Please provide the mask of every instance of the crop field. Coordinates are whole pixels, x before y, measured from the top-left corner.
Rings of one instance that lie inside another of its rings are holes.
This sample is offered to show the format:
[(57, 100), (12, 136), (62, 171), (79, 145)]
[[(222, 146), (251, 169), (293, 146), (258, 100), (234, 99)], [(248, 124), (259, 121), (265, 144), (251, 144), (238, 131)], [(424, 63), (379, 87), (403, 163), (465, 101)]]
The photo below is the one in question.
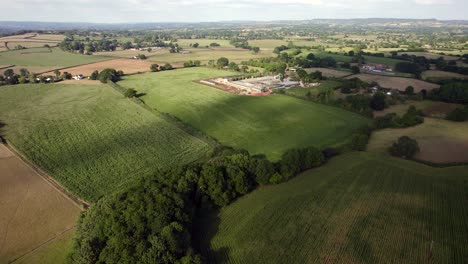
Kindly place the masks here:
[(215, 48), (211, 49), (201, 48), (195, 49), (187, 49), (185, 50), (192, 52), (188, 54), (183, 54), (171, 53), (167, 50), (154, 56), (152, 56), (148, 59), (149, 61), (169, 63), (182, 63), (186, 62), (190, 60), (199, 60), (204, 63), (208, 62), (210, 60), (216, 60), (221, 57), (225, 57), (232, 61), (238, 62), (246, 61), (252, 59), (257, 59), (272, 56), (272, 53), (267, 51), (261, 51), (257, 54), (255, 54), (251, 51), (245, 49), (225, 48)]
[(5, 128), (5, 138), (10, 142), (31, 161), (47, 172), (73, 193), (88, 201), (94, 202), (102, 195), (111, 193), (130, 183), (136, 178), (151, 174), (158, 170), (192, 162), (204, 156), (212, 147), (207, 143), (186, 133), (171, 123), (125, 98), (108, 85), (47, 85), (47, 84), (5, 86), (0, 88), (0, 120), (7, 124)]
[[(74, 75), (81, 74), (85, 76), (89, 76), (92, 72), (96, 70), (101, 71), (107, 68), (113, 68), (117, 70), (122, 70), (125, 74), (129, 74), (141, 72), (145, 72), (150, 71), (150, 66), (155, 62), (150, 62), (149, 60), (145, 60), (127, 59), (121, 58), (123, 59), (114, 59), (83, 65), (67, 68), (60, 70), (62, 72), (68, 72)], [(54, 75), (53, 71), (44, 73), (50, 75)]]
[(248, 41), (249, 45), (254, 46), (260, 47), (260, 49), (267, 49), (272, 50), (276, 47), (283, 45), (288, 45), (288, 42), (283, 40), (271, 39), (264, 39), (262, 40), (250, 40)]
[(352, 74), (352, 72), (348, 71), (332, 69), (328, 68), (306, 68), (308, 69), (304, 69), (309, 73), (313, 72), (318, 71), (322, 72), (322, 75), (326, 77), (337, 77), (341, 78)]
[(372, 134), (370, 142), (368, 146), (368, 151), (382, 153), (386, 153), (388, 148), (401, 136), (408, 136), (418, 141), (420, 152), (415, 157), (416, 159), (438, 163), (468, 162), (468, 122), (456, 122), (439, 119), (429, 118), (425, 118), (424, 123), (413, 127), (401, 129), (385, 129), (376, 131)]
[(319, 147), (329, 146), (345, 142), (353, 131), (368, 122), (367, 118), (336, 108), (322, 105), (282, 95), (277, 95), (260, 97), (238, 96), (207, 86), (192, 81), (230, 75), (234, 73), (199, 67), (134, 76), (129, 76), (119, 83), (122, 87), (134, 88), (139, 92), (145, 93), (142, 99), (150, 106), (164, 112), (170, 113), (217, 139), (223, 144), (239, 148), (247, 149), (251, 154), (264, 154), (274, 160), (278, 159), (285, 150), (296, 147), (301, 147), (313, 145)]
[(22, 161), (11, 153), (4, 145), (0, 144), (0, 201), (1, 199), (0, 208), (1, 213), (0, 218), (0, 263), (8, 263), (14, 260), (20, 259), (26, 256), (34, 256), (36, 250), (41, 250), (45, 243), (61, 239), (61, 234), (66, 233), (73, 229), (77, 218), (81, 210), (77, 205), (64, 196), (56, 189)]
[(362, 152), (356, 152), (338, 156), (322, 167), (302, 174), (284, 184), (261, 188), (241, 198), (218, 213), (207, 214), (199, 220), (201, 247), (209, 258), (209, 263), (447, 263), (463, 263), (468, 257), (468, 228), (466, 224), (468, 220), (468, 166), (438, 169), (413, 162)]
[(155, 56), (159, 54), (163, 54), (167, 53), (167, 50), (163, 49), (158, 50), (154, 50), (150, 51), (152, 52), (127, 49), (128, 50), (117, 49), (116, 51), (112, 51), (94, 52), (93, 55), (94, 56), (117, 57), (115, 58), (134, 58), (132, 57), (139, 55), (137, 54), (142, 54), (146, 56), (147, 57)]
[(25, 66), (24, 68), (28, 68), (27, 66), (52, 66), (57, 68), (66, 67), (101, 61), (110, 59), (105, 57), (81, 55), (63, 51), (58, 48), (54, 48), (50, 49), (46, 48), (36, 48), (32, 49), (18, 50), (2, 52), (0, 54), (0, 65), (8, 65)]
[(390, 58), (370, 56), (364, 56), (365, 59), (367, 63), (382, 64), (383, 64), (387, 65), (393, 67), (398, 63), (403, 61), (399, 60), (398, 60)]
[(434, 70), (427, 70), (429, 71), (424, 71), (421, 76), (423, 80), (436, 82), (437, 81), (451, 79), (457, 79), (468, 80), (468, 75), (465, 75), (457, 73), (449, 72)]
[(419, 92), (424, 89), (424, 90), (429, 91), (440, 87), (439, 85), (411, 78), (395, 77), (386, 76), (370, 74), (355, 74), (357, 75), (352, 75), (346, 78), (358, 78), (363, 81), (369, 82), (370, 83), (374, 81), (378, 83), (381, 86), (385, 88), (395, 89), (403, 91), (409, 86), (413, 86), (415, 92)]
[(374, 111), (374, 116), (383, 116), (388, 113), (395, 113), (399, 115), (403, 115), (408, 109), (411, 105), (415, 106), (418, 110), (422, 110), (425, 116), (436, 118), (444, 118), (450, 112), (457, 108), (463, 108), (463, 105), (443, 102), (426, 100), (424, 101), (408, 101), (403, 104), (399, 104), (391, 106), (382, 111)]
[(28, 48), (33, 48), (42, 47), (46, 44), (51, 46), (55, 46), (64, 39), (64, 35), (50, 34), (46, 34), (28, 33), (26, 34), (9, 36), (0, 38), (0, 47), (4, 48), (0, 51), (4, 51), (8, 49), (14, 49), (18, 45)]

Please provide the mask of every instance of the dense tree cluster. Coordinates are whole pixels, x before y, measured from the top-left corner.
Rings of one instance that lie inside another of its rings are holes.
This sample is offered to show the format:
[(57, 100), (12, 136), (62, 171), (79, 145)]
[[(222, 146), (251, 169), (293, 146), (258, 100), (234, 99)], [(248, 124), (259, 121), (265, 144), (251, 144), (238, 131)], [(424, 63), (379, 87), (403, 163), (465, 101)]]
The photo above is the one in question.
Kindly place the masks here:
[(432, 90), (429, 94), (429, 98), (433, 100), (442, 101), (451, 103), (468, 104), (468, 82), (451, 82), (441, 86), (439, 89)]
[(184, 63), (183, 66), (186, 67), (197, 67), (201, 65), (201, 61), (197, 60), (194, 61), (190, 60), (189, 61)]
[(393, 143), (393, 144), (389, 149), (390, 154), (394, 156), (401, 157), (406, 159), (410, 159), (416, 154), (420, 151), (417, 141), (406, 136), (404, 136), (399, 138), (397, 142)]
[(421, 75), (422, 71), (421, 67), (417, 64), (412, 62), (400, 62), (395, 65), (395, 70), (399, 72), (414, 74), (418, 79)]
[(459, 122), (463, 122), (468, 120), (468, 106), (463, 107), (465, 108), (457, 108), (453, 110), (446, 115), (446, 119), (449, 120)]
[(119, 81), (122, 75), (123, 76), (124, 75), (123, 71), (116, 71), (115, 69), (109, 68), (107, 68), (99, 72), (97, 70), (92, 73), (89, 77), (90, 80), (98, 80), (102, 82), (103, 83), (107, 83), (108, 81), (115, 82)]
[(375, 125), (377, 129), (390, 128), (404, 128), (414, 126), (423, 123), (424, 119), (421, 112), (416, 109), (415, 106), (410, 106), (406, 113), (401, 117), (394, 113), (389, 113), (384, 116), (375, 118)]

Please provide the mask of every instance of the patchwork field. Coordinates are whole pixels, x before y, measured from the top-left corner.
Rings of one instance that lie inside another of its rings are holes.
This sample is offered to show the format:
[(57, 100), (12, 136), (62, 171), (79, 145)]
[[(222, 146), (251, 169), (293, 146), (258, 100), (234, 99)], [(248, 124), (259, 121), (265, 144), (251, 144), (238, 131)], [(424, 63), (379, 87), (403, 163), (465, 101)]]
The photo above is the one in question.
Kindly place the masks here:
[[(62, 240), (65, 234), (72, 233), (77, 218), (81, 210), (77, 205), (67, 198), (22, 161), (11, 153), (4, 145), (0, 144), (0, 202), (0, 234), (0, 263), (9, 263), (14, 260), (20, 260), (24, 258), (35, 258), (36, 252), (43, 250), (50, 243), (56, 243)], [(64, 262), (65, 258), (54, 258), (58, 262)], [(28, 262), (32, 263), (42, 263), (40, 262)]]
[(424, 89), (427, 91), (441, 87), (439, 85), (411, 78), (395, 77), (384, 76), (371, 74), (358, 74), (347, 77), (348, 79), (353, 78), (358, 78), (369, 83), (375, 81), (381, 86), (385, 88), (395, 89), (403, 91), (409, 86), (413, 86), (415, 92), (419, 92)]
[(46, 171), (69, 190), (87, 201), (95, 201), (102, 195), (111, 193), (130, 183), (136, 178), (153, 173), (157, 170), (188, 163), (203, 157), (211, 148), (207, 143), (186, 133), (174, 125), (125, 98), (108, 85), (37, 85), (17, 85), (0, 87), (0, 120), (5, 123), (5, 138), (14, 145), (34, 163)]
[(374, 116), (383, 116), (388, 113), (395, 113), (399, 115), (403, 115), (408, 109), (411, 105), (415, 106), (418, 110), (422, 110), (425, 116), (436, 118), (444, 118), (450, 112), (457, 108), (463, 108), (463, 105), (456, 104), (436, 101), (424, 100), (426, 101), (409, 101), (402, 104), (391, 106), (382, 111), (374, 111)]
[(216, 214), (207, 214), (198, 223), (203, 227), (198, 235), (202, 241), (201, 248), (209, 258), (209, 263), (462, 263), (468, 258), (467, 237), (468, 207), (468, 166), (438, 169), (413, 162), (361, 152), (338, 156), (322, 167), (305, 173), (284, 184), (261, 188), (239, 199)]
[(134, 88), (139, 92), (146, 93), (142, 98), (148, 105), (161, 111), (170, 113), (217, 139), (222, 143), (230, 146), (247, 149), (251, 154), (264, 154), (274, 160), (279, 158), (285, 150), (296, 147), (313, 146), (322, 147), (343, 143), (349, 139), (349, 135), (357, 128), (367, 123), (368, 119), (347, 111), (281, 95), (277, 95), (262, 97), (238, 96), (210, 87), (192, 81), (233, 74), (229, 72), (204, 68), (190, 68), (184, 69), (126, 77), (119, 84), (125, 87)]
[(110, 59), (109, 58), (97, 56), (87, 56), (63, 51), (58, 48), (54, 48), (50, 49), (46, 48), (35, 48), (33, 49), (17, 50), (2, 52), (0, 54), (0, 65), (9, 65), (24, 66), (24, 68), (29, 68), (26, 66), (35, 66), (48, 67), (52, 66), (58, 68), (66, 67), (101, 61)]
[[(81, 74), (85, 76), (89, 76), (92, 72), (96, 70), (101, 71), (107, 68), (113, 68), (117, 70), (122, 70), (125, 74), (129, 74), (141, 72), (146, 72), (150, 71), (150, 67), (154, 62), (147, 60), (126, 59), (122, 58), (123, 59), (114, 59), (83, 65), (67, 68), (60, 70), (62, 72), (68, 72), (74, 75)], [(43, 74), (54, 75), (53, 71), (50, 71)]]
[(385, 129), (373, 132), (367, 149), (371, 152), (386, 153), (388, 148), (401, 136), (408, 136), (417, 140), (421, 151), (415, 157), (416, 159), (439, 163), (468, 162), (468, 122), (454, 122), (440, 119), (426, 118), (424, 123), (413, 127), (401, 129)]

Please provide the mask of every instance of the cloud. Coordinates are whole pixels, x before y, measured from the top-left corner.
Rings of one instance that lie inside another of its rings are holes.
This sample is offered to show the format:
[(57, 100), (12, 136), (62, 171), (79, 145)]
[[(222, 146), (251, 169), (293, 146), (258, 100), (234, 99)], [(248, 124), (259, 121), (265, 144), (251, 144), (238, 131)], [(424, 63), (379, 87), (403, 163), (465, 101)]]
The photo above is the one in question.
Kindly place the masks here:
[(415, 3), (422, 5), (448, 5), (454, 3), (450, 0), (414, 0)]

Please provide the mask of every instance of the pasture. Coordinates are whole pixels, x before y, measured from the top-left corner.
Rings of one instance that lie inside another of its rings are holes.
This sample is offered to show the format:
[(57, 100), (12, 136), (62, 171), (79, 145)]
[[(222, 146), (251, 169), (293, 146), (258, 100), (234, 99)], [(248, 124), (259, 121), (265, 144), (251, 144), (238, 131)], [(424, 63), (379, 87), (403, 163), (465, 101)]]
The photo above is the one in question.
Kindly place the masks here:
[[(333, 90), (337, 89), (341, 85), (340, 82), (334, 81), (322, 81), (320, 85), (319, 86), (302, 88), (302, 87), (295, 88), (291, 88), (287, 90), (286, 89), (286, 94), (301, 97), (307, 97), (309, 93), (310, 98), (311, 97), (315, 97), (319, 95), (322, 92)], [(328, 99), (332, 99), (334, 98), (330, 98)]]
[(352, 78), (358, 78), (363, 81), (365, 81), (369, 83), (373, 82), (377, 82), (381, 87), (403, 91), (409, 86), (413, 86), (416, 93), (420, 92), (423, 90), (429, 91), (440, 87), (439, 85), (411, 78), (395, 77), (371, 74), (355, 74), (345, 78), (349, 79)]
[(428, 81), (435, 82), (443, 80), (456, 79), (464, 80), (468, 80), (468, 75), (465, 75), (457, 73), (449, 72), (434, 70), (427, 70), (429, 71), (424, 71), (421, 76), (423, 80)]
[(382, 111), (374, 111), (374, 116), (383, 116), (388, 113), (395, 113), (399, 115), (402, 115), (406, 113), (408, 109), (411, 105), (415, 106), (418, 110), (422, 110), (425, 116), (429, 117), (438, 118), (444, 118), (450, 112), (456, 108), (463, 108), (463, 105), (456, 104), (436, 101), (425, 100), (423, 101), (408, 101), (404, 103), (391, 106)]
[(413, 127), (398, 129), (389, 128), (373, 132), (367, 150), (371, 152), (380, 153), (386, 153), (388, 148), (401, 136), (408, 136), (418, 141), (420, 149), (420, 153), (416, 154), (415, 158), (421, 160), (437, 163), (445, 163), (468, 162), (468, 122), (455, 122), (446, 120), (430, 118), (425, 118), (424, 123)]
[[(141, 72), (145, 72), (150, 71), (150, 66), (155, 62), (150, 62), (149, 60), (145, 60), (127, 59), (122, 58), (120, 59), (114, 59), (83, 65), (66, 68), (59, 70), (62, 72), (68, 72), (74, 75), (81, 74), (85, 76), (89, 76), (93, 71), (98, 70), (99, 72), (107, 68), (113, 68), (117, 70), (122, 70), (126, 74), (131, 74)], [(50, 71), (43, 74), (50, 75), (54, 75), (54, 71)]]
[(35, 84), (6, 86), (0, 88), (0, 120), (6, 124), (4, 136), (11, 143), (31, 161), (43, 169), (73, 193), (86, 200), (93, 202), (102, 196), (119, 190), (139, 177), (152, 174), (158, 170), (192, 162), (206, 155), (212, 148), (207, 143), (186, 133), (171, 123), (125, 98), (108, 85), (60, 85)]
[(198, 48), (194, 49), (187, 49), (185, 50), (192, 52), (188, 54), (171, 53), (167, 50), (163, 50), (162, 52), (158, 53), (154, 56), (152, 56), (148, 59), (149, 61), (160, 62), (175, 64), (182, 64), (190, 60), (199, 60), (203, 63), (206, 63), (210, 60), (215, 60), (215, 61), (221, 57), (225, 57), (232, 61), (239, 63), (243, 61), (247, 61), (251, 59), (257, 59), (272, 56), (272, 53), (268, 51), (261, 51), (257, 54), (255, 54), (251, 51), (245, 49), (229, 48)]
[(322, 72), (322, 75), (326, 77), (336, 77), (340, 78), (351, 75), (352, 73), (353, 72), (343, 70), (339, 70), (330, 68), (306, 68), (305, 70), (309, 73), (313, 72), (318, 71)]
[(28, 66), (54, 67), (59, 68), (67, 67), (89, 63), (106, 60), (110, 58), (94, 56), (81, 55), (63, 51), (58, 48), (35, 48), (33, 49), (17, 50), (2, 52), (0, 54), (0, 65), (13, 65), (20, 66), (24, 68), (28, 68)]
[(198, 67), (126, 77), (119, 84), (124, 87), (133, 88), (145, 94), (142, 98), (148, 105), (160, 111), (170, 113), (200, 130), (217, 139), (223, 144), (239, 148), (247, 149), (251, 154), (266, 154), (270, 159), (277, 160), (285, 150), (296, 147), (301, 147), (313, 145), (319, 147), (330, 146), (346, 142), (353, 131), (368, 122), (366, 118), (343, 110), (282, 95), (277, 95), (261, 97), (237, 96), (211, 87), (196, 83), (193, 81), (230, 75), (234, 73), (224, 71)]
[(460, 58), (456, 56), (444, 55), (428, 52), (399, 52), (400, 55), (403, 54), (418, 56), (422, 56), (427, 58), (428, 59), (437, 59), (441, 57), (445, 59), (444, 60), (448, 61), (453, 60), (459, 60)]
[(368, 63), (379, 64), (389, 65), (388, 66), (394, 67), (397, 63), (402, 62), (402, 60), (398, 60), (390, 58), (383, 57), (369, 56), (362, 56), (366, 59), (364, 60)]
[(212, 43), (217, 43), (221, 45), (220, 47), (228, 47), (232, 48), (235, 47), (231, 45), (229, 40), (215, 39), (178, 39), (176, 43), (180, 46), (184, 48), (189, 48), (191, 43), (192, 44), (198, 43), (200, 48), (202, 48), (208, 46)]
[(463, 263), (468, 257), (468, 228), (466, 224), (468, 220), (468, 166), (439, 169), (409, 161), (363, 152), (354, 152), (335, 157), (322, 167), (304, 173), (284, 184), (264, 187), (244, 196), (217, 213), (204, 214), (198, 222), (200, 246), (207, 256), (210, 263), (447, 263)]
[(73, 228), (80, 211), (80, 207), (64, 196), (48, 182), (7, 149), (4, 145), (0, 144), (0, 201), (0, 213), (0, 263), (7, 263), (27, 257), (32, 257), (48, 243), (55, 243), (62, 238), (62, 234), (69, 233)]

